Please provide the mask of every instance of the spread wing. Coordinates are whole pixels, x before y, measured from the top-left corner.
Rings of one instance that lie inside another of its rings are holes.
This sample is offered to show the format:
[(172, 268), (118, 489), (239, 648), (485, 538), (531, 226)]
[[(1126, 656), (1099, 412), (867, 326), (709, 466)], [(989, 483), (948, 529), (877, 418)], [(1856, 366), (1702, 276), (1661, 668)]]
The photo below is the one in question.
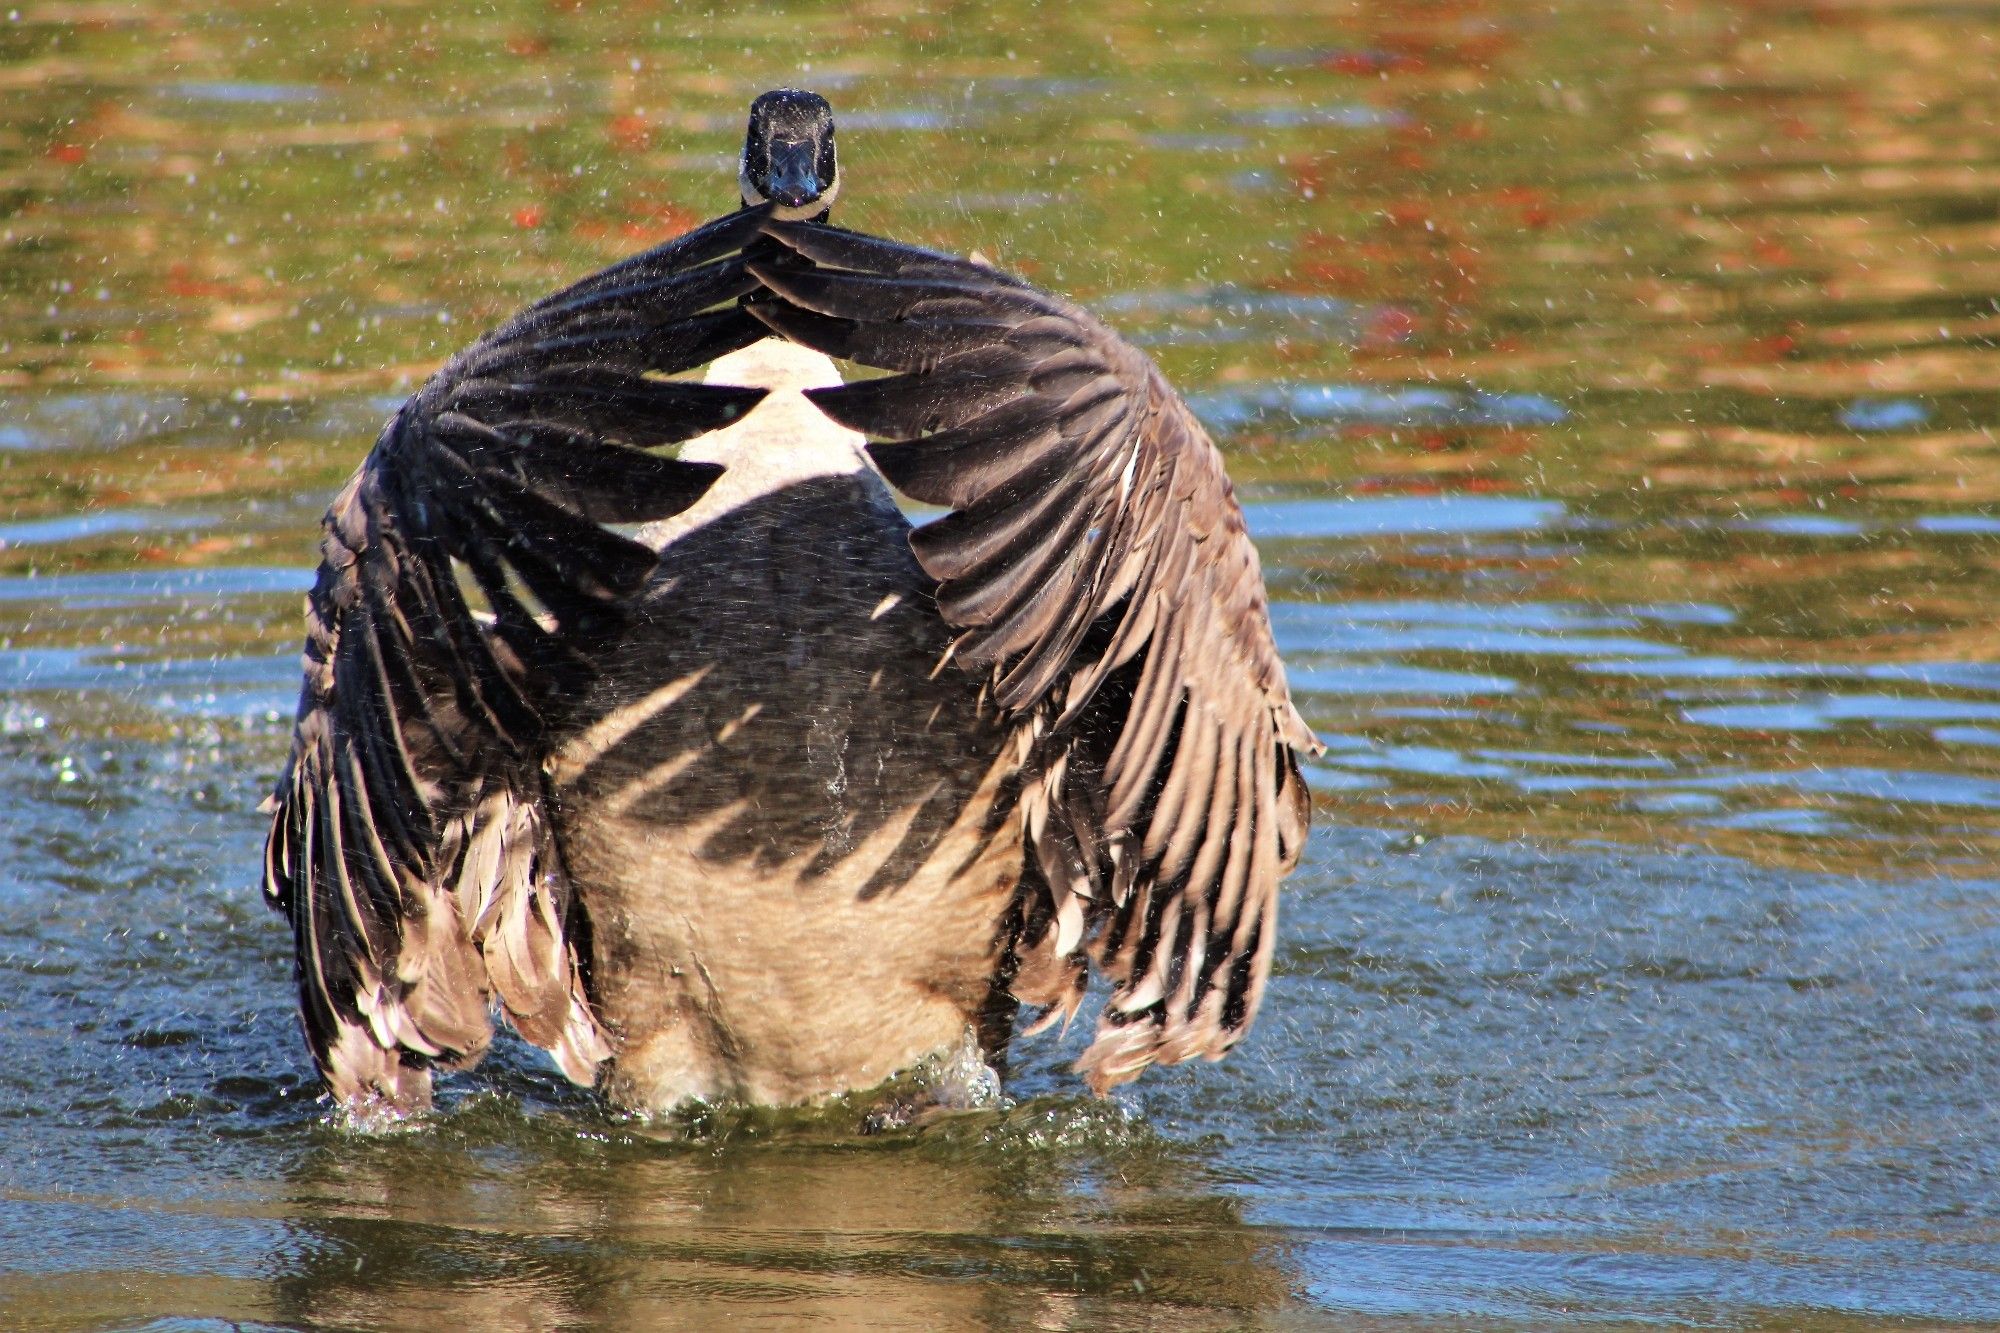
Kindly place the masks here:
[(660, 380), (766, 335), (734, 302), (754, 287), (739, 251), (763, 217), (749, 210), (610, 268), (535, 305), (452, 360), (398, 411), (327, 513), (303, 659), (305, 676), (290, 761), (273, 798), (264, 892), (291, 921), (305, 1034), (328, 1085), (344, 1104), (415, 1108), (428, 1102), (430, 1067), (473, 1064), (489, 1044), (492, 1002), (573, 1079), (587, 1084), (609, 1049), (590, 1011), (578, 962), (575, 907), (548, 820), (540, 767), (553, 707), (591, 671), (589, 649), (654, 567), (655, 553), (603, 526), (666, 518), (693, 503), (721, 470), (644, 452), (726, 424), (746, 412), (762, 392)]
[(1113, 985), (1095, 1041), (1077, 1065), (1097, 1091), (1137, 1076), (1149, 1063), (1220, 1057), (1250, 1026), (1270, 970), (1279, 881), (1300, 854), (1310, 811), (1296, 756), (1319, 745), (1292, 705), (1271, 634), (1259, 564), (1217, 449), (1150, 360), (1088, 314), (1017, 280), (959, 259), (824, 227), (768, 223), (764, 229), (785, 251), (750, 268), (780, 299), (752, 307), (758, 318), (795, 341), (898, 374), (810, 394), (827, 415), (880, 441), (870, 451), (882, 473), (906, 495), (953, 510), (913, 534), (916, 556), (939, 582), (938, 609), (959, 634), (951, 654), (961, 666), (990, 673), (992, 699), (1017, 720), (1029, 763), (1023, 797), (1030, 863), (1042, 880), (1016, 904), (1013, 993), (1067, 1019), (1080, 1001), (1090, 960)]

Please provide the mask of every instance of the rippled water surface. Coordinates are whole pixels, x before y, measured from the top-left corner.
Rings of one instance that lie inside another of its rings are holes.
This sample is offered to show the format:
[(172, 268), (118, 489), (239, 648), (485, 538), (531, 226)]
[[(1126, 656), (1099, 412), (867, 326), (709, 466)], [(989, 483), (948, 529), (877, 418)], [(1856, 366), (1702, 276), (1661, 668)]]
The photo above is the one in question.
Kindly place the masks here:
[[(146, 0), (23, 0), (0, 34), (0, 1326), (715, 1327), (744, 1320), (863, 1327), (1603, 1326), (1648, 1323), (1834, 1329), (2000, 1320), (2000, 4), (1849, 0), (1011, 5), (799, 4), (766, 9), (238, 5), (198, 14)], [(861, 1141), (845, 1115), (650, 1128), (615, 1119), (516, 1044), (448, 1085), (434, 1124), (372, 1139), (327, 1126), (291, 1014), (288, 941), (255, 892), (263, 797), (283, 756), (317, 513), (391, 408), (440, 358), (529, 298), (722, 209), (747, 96), (790, 80), (825, 89), (843, 113), (845, 222), (993, 258), (1093, 304), (1157, 356), (1225, 444), (1266, 562), (1295, 692), (1329, 749), (1311, 770), (1319, 806), (1260, 1027), (1224, 1065), (1156, 1071), (1109, 1106), (1081, 1099), (1051, 1038), (1025, 1045), (1012, 1110)]]

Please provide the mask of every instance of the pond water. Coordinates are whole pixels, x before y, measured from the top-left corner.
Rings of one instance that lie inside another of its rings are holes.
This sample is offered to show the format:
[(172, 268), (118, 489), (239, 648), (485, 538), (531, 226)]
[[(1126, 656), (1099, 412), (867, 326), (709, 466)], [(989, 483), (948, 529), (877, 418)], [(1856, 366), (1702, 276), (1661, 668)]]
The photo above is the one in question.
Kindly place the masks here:
[[(1043, 1328), (1713, 1326), (1834, 1329), (2000, 1321), (2000, 3), (1891, 0), (1432, 0), (932, 7), (901, 0), (768, 7), (288, 5), (252, 0), (200, 14), (151, 0), (24, 0), (0, 22), (0, 1317), (6, 1328), (826, 1326)], [(262, 799), (283, 759), (317, 514), (395, 403), (443, 356), (526, 300), (724, 208), (747, 97), (786, 81), (823, 89), (843, 115), (845, 223), (989, 257), (1098, 307), (1158, 357), (1225, 444), (1265, 559), (1295, 692), (1329, 750), (1311, 769), (1318, 809), (1260, 1026), (1226, 1064), (1156, 1071), (1106, 1105), (1081, 1096), (1053, 1037), (1025, 1044), (1009, 1110), (862, 1141), (835, 1115), (648, 1127), (613, 1117), (516, 1042), (447, 1087), (432, 1124), (370, 1139), (328, 1125), (292, 1016), (287, 936), (256, 893)]]

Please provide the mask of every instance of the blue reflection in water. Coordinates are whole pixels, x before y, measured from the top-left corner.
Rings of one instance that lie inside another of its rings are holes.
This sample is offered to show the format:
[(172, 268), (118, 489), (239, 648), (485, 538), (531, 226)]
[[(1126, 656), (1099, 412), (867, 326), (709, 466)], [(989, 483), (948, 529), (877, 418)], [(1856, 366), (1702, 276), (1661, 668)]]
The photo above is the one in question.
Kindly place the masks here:
[(63, 542), (113, 534), (196, 529), (213, 525), (218, 521), (214, 515), (151, 510), (97, 511), (54, 518), (0, 524), (0, 548)]
[(1556, 524), (1567, 511), (1561, 502), (1501, 496), (1467, 495), (1397, 495), (1341, 498), (1252, 501), (1243, 506), (1252, 536), (1261, 540), (1346, 538), (1381, 535), (1484, 534), (1535, 530)]
[(1885, 431), (1913, 429), (1930, 421), (1931, 412), (1923, 403), (1910, 399), (1861, 399), (1851, 403), (1842, 410), (1839, 418), (1842, 425), (1857, 431)]
[(71, 609), (145, 604), (171, 598), (223, 599), (260, 594), (304, 593), (313, 585), (313, 570), (302, 567), (191, 567), (82, 574), (22, 576), (0, 576), (0, 603), (43, 600)]
[(1868, 693), (1849, 695), (1823, 695), (1778, 701), (1720, 704), (1681, 710), (1683, 719), (1698, 725), (1763, 730), (1826, 730), (1843, 722), (1860, 721), (1883, 725), (1912, 725), (1935, 722), (2000, 720), (2000, 701), (1992, 702)]
[(1375, 107), (1360, 102), (1309, 107), (1285, 106), (1253, 109), (1233, 113), (1231, 118), (1235, 123), (1270, 128), (1294, 128), (1318, 126), (1349, 128), (1399, 127), (1411, 123), (1408, 113), (1396, 109)]
[(1568, 411), (1549, 396), (1531, 393), (1496, 393), (1421, 386), (1397, 387), (1345, 384), (1280, 384), (1211, 391), (1190, 396), (1187, 403), (1210, 429), (1228, 432), (1271, 417), (1293, 421), (1418, 426), (1547, 426), (1567, 420)]
[(168, 86), (165, 91), (175, 97), (194, 102), (207, 102), (234, 105), (290, 105), (307, 104), (323, 100), (326, 95), (323, 90), (313, 85), (214, 80), (210, 81), (185, 81)]
[(1391, 695), (1431, 695), (1438, 696), (1511, 694), (1518, 684), (1506, 677), (1440, 670), (1394, 663), (1368, 662), (1344, 662), (1336, 664), (1294, 663), (1287, 666), (1287, 677), (1295, 694)]

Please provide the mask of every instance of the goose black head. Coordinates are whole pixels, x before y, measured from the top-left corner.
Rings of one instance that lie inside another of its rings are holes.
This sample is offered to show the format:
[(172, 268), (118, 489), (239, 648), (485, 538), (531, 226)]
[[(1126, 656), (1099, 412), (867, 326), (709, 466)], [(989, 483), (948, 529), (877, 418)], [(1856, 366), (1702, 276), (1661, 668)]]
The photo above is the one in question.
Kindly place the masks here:
[(813, 92), (780, 88), (760, 95), (751, 105), (739, 177), (740, 195), (746, 207), (770, 201), (775, 203), (774, 216), (783, 220), (825, 221), (839, 191), (832, 110), (826, 100)]

